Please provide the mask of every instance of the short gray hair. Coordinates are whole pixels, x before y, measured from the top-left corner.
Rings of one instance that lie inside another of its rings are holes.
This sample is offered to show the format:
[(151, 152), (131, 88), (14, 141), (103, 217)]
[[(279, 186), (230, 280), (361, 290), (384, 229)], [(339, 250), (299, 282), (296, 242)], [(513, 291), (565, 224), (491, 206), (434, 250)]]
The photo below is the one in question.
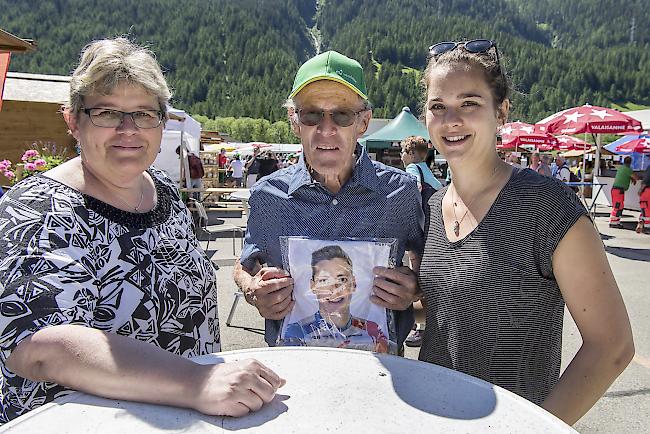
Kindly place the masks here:
[(167, 114), (167, 103), (171, 97), (171, 93), (155, 56), (148, 48), (140, 46), (123, 37), (118, 37), (113, 39), (96, 40), (85, 46), (81, 53), (80, 63), (74, 71), (70, 83), (70, 100), (68, 108), (72, 113), (78, 113), (83, 105), (83, 97), (90, 95), (108, 95), (119, 85), (123, 83), (141, 86), (158, 99), (160, 110), (166, 120)]

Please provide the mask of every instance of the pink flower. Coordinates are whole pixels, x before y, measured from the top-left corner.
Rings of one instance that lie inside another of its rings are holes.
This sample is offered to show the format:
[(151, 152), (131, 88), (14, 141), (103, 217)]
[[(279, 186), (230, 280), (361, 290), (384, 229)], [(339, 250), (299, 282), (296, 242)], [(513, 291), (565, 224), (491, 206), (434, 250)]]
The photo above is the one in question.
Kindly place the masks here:
[(25, 152), (21, 159), (23, 161), (27, 161), (31, 159), (39, 156), (39, 155), (38, 151), (31, 149), (26, 151)]
[(11, 171), (4, 171), (3, 175), (8, 179), (13, 179), (15, 176), (15, 174)]
[[(11, 161), (5, 159), (5, 160), (0, 161), (0, 171), (2, 171), (11, 166), (12, 165)], [(3, 168), (5, 169), (2, 169)]]
[(45, 166), (47, 164), (45, 160), (41, 158), (34, 160), (34, 164), (38, 167)]
[(24, 168), (28, 171), (32, 171), (36, 170), (36, 166), (35, 164), (31, 162), (26, 162)]

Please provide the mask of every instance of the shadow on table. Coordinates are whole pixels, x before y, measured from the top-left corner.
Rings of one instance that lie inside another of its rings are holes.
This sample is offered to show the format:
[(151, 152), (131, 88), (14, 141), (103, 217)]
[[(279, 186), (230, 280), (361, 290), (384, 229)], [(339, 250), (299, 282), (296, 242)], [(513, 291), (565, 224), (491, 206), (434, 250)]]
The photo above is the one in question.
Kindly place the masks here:
[[(376, 355), (383, 366), (390, 372), (395, 392), (405, 403), (424, 412), (442, 417), (465, 420), (478, 419), (488, 416), (495, 410), (497, 400), (493, 385), (459, 372), (438, 366), (392, 356)], [(411, 365), (410, 369), (405, 369), (405, 361)]]
[(646, 262), (650, 262), (650, 249), (639, 249), (623, 247), (616, 247), (606, 246), (605, 251), (611, 254), (622, 258), (627, 259)]
[[(252, 413), (245, 417), (239, 418), (231, 418), (229, 417), (223, 418), (223, 423), (222, 427), (227, 431), (248, 430), (254, 427), (260, 426), (278, 417), (282, 414), (288, 412), (288, 406), (282, 402), (290, 398), (288, 395), (276, 394), (275, 398), (268, 404), (264, 405), (261, 409), (256, 412)], [(287, 427), (291, 429), (296, 427)]]
[[(131, 405), (113, 417), (117, 419), (125, 417), (130, 418), (136, 418), (140, 421), (160, 431), (179, 432), (187, 431), (194, 432), (198, 427), (191, 429), (194, 425), (207, 424), (230, 430), (244, 430), (262, 425), (276, 418), (287, 411), (288, 407), (282, 402), (289, 398), (285, 395), (277, 394), (272, 402), (266, 405), (262, 409), (243, 418), (222, 417), (205, 415), (193, 410), (148, 404)], [(104, 406), (115, 408), (115, 401), (109, 401)], [(93, 403), (93, 405), (102, 405), (102, 403)]]

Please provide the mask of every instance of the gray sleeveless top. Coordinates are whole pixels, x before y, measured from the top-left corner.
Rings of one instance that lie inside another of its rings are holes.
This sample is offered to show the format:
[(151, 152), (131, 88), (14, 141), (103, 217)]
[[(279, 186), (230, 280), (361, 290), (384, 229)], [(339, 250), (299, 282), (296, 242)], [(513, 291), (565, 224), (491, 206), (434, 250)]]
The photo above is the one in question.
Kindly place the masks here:
[(507, 389), (537, 404), (542, 402), (558, 380), (560, 370), (564, 301), (552, 271), (552, 256), (557, 245), (567, 232), (586, 211), (575, 194), (557, 180), (542, 176), (528, 168), (513, 173), (482, 221), (466, 238), (453, 243), (447, 239), (443, 225), (441, 204), (446, 188), (433, 195), (429, 202), (430, 212), (427, 217), (426, 242), (419, 279), (427, 301), (426, 326), (419, 359), (463, 372)]

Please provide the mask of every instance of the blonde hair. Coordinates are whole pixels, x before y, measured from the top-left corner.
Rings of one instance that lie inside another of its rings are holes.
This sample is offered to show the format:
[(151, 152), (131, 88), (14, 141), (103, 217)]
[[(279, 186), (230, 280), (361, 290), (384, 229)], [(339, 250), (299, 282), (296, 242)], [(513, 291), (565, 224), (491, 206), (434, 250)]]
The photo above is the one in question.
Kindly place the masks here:
[(171, 97), (171, 93), (159, 65), (151, 51), (134, 43), (123, 37), (93, 41), (82, 50), (79, 64), (73, 73), (70, 83), (70, 102), (67, 108), (71, 113), (78, 113), (83, 105), (83, 98), (88, 95), (109, 95), (119, 84), (139, 85), (157, 98), (164, 119), (167, 119), (167, 103)]

